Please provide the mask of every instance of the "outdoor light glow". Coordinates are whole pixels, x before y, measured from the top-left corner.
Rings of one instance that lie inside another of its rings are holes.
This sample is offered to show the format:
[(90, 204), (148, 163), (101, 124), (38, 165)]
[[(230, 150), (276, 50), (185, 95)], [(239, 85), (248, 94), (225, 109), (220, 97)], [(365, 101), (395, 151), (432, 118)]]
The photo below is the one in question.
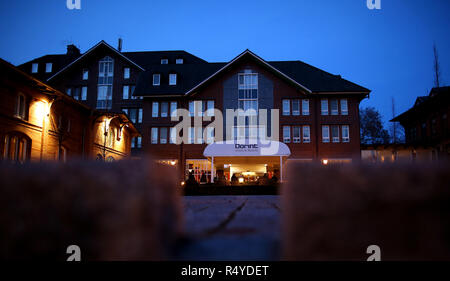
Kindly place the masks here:
[(41, 123), (47, 115), (49, 114), (48, 105), (48, 104), (46, 101), (40, 100), (36, 102), (34, 108), (34, 115), (36, 119), (40, 120)]
[(327, 165), (328, 163), (328, 159), (323, 159), (322, 162), (323, 165)]
[(170, 163), (172, 166), (176, 165), (176, 161), (175, 160), (171, 160), (173, 161), (170, 161)]
[(184, 186), (185, 184), (185, 182), (183, 180), (181, 183), (181, 186)]
[(243, 183), (244, 181), (244, 179), (245, 178), (241, 177), (238, 179), (239, 183)]

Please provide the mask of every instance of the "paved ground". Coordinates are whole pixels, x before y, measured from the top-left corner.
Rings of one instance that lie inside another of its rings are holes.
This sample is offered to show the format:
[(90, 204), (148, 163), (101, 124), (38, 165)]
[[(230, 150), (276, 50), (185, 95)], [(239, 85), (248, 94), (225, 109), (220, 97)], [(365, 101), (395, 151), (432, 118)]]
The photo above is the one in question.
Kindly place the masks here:
[(186, 234), (189, 240), (179, 252), (178, 258), (184, 260), (275, 260), (279, 258), (280, 228), (280, 207), (279, 196), (188, 196), (183, 198), (185, 211), (185, 224)]

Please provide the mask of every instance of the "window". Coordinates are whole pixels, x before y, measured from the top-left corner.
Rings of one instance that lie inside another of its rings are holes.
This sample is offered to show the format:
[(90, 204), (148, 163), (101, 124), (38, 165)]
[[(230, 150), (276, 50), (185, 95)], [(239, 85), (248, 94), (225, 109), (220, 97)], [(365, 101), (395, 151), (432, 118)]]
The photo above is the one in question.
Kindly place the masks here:
[(72, 88), (67, 88), (66, 91), (67, 95), (71, 96), (72, 94)]
[(329, 132), (329, 126), (322, 126), (322, 142), (327, 143), (331, 142), (330, 141)]
[(195, 114), (195, 102), (193, 101), (189, 101), (189, 114), (192, 118)]
[(113, 82), (114, 62), (112, 58), (108, 56), (99, 61), (99, 67), (98, 85), (97, 100), (97, 109), (111, 109), (112, 103), (112, 92)]
[(168, 115), (168, 103), (166, 102), (162, 102), (161, 105), (161, 117), (167, 117)]
[(124, 79), (129, 79), (130, 77), (130, 68), (126, 67), (125, 69), (124, 67)]
[(328, 100), (326, 99), (322, 99), (321, 102), (321, 115), (328, 115)]
[(177, 103), (176, 101), (174, 102), (170, 102), (170, 107), (171, 117), (176, 117), (177, 115)]
[(203, 128), (201, 127), (197, 127), (197, 139), (196, 143), (199, 144), (200, 144), (204, 143), (203, 138)]
[(176, 58), (176, 64), (183, 64), (183, 59), (182, 58), (178, 58), (177, 60)]
[(84, 80), (88, 80), (89, 73), (88, 69), (83, 69), (82, 74), (82, 79)]
[(87, 87), (85, 86), (82, 87), (81, 96), (81, 100), (85, 100), (83, 101), (87, 100)]
[(166, 144), (167, 142), (167, 128), (163, 127), (165, 128), (160, 128), (160, 143), (162, 144)]
[(214, 100), (211, 100), (207, 101), (207, 107), (206, 105), (207, 110), (207, 114), (205, 115), (210, 116), (214, 116)]
[(142, 146), (142, 137), (135, 137), (134, 139), (133, 137), (131, 144), (131, 148), (141, 148)]
[(153, 85), (155, 86), (159, 86), (160, 84), (160, 74), (153, 74)]
[(82, 90), (78, 87), (77, 87), (75, 88), (74, 89), (73, 98), (77, 100), (81, 99), (80, 98), (80, 90)]
[(189, 144), (193, 144), (194, 142), (195, 133), (194, 129), (196, 128), (192, 127), (189, 127), (188, 134), (188, 142)]
[(169, 143), (174, 144), (176, 144), (176, 129), (175, 127), (171, 127), (170, 130), (170, 134)]
[(309, 115), (309, 100), (307, 99), (303, 99), (302, 102), (302, 115)]
[(133, 95), (135, 91), (135, 85), (130, 85), (129, 97), (134, 100), (135, 99), (140, 99), (144, 98), (142, 96), (138, 97)]
[(29, 159), (31, 144), (28, 138), (21, 134), (15, 133), (8, 135), (6, 135), (3, 154), (3, 158), (11, 162), (23, 163)]
[(238, 108), (247, 112), (246, 115), (257, 115), (258, 109), (258, 74), (249, 72), (249, 70), (246, 70), (245, 73), (240, 73), (238, 76)]
[(283, 126), (283, 142), (286, 143), (290, 143), (291, 140), (289, 139), (291, 138), (290, 135), (290, 126)]
[(338, 107), (338, 100), (336, 99), (331, 99), (330, 103), (331, 111), (331, 115), (337, 115), (339, 114)]
[(292, 115), (296, 116), (300, 115), (300, 100), (296, 99), (294, 100), (292, 100)]
[(129, 87), (128, 85), (124, 85), (123, 88), (123, 99), (129, 99)]
[(285, 117), (286, 116), (290, 115), (290, 100), (286, 99), (282, 100), (282, 113)]
[(122, 111), (128, 115), (128, 109), (126, 108), (122, 108)]
[(138, 123), (142, 123), (143, 115), (143, 110), (144, 109), (140, 108), (138, 110)]
[(304, 127), (303, 125), (303, 143), (310, 143), (310, 127), (309, 125), (305, 125)]
[(161, 64), (168, 64), (168, 59), (161, 59)]
[(152, 117), (158, 117), (159, 115), (159, 103), (157, 102), (153, 102), (152, 105)]
[(341, 115), (348, 115), (348, 104), (347, 99), (342, 99), (340, 100), (341, 110)]
[(206, 127), (206, 143), (210, 144), (214, 142), (214, 127)]
[(16, 104), (15, 112), (15, 116), (19, 118), (24, 119), (26, 118), (26, 112), (27, 110), (25, 94), (19, 93), (17, 97)]
[(332, 142), (334, 143), (338, 143), (339, 141), (339, 126), (331, 126), (331, 130)]
[(158, 142), (158, 128), (154, 127), (151, 130), (151, 143), (153, 144), (157, 144)]
[(204, 110), (204, 101), (195, 101), (195, 107), (197, 110), (197, 115), (199, 116), (203, 116)]
[(177, 83), (177, 74), (169, 74), (169, 85), (176, 85)]
[(52, 63), (46, 63), (46, 73), (51, 73), (52, 71)]
[(32, 73), (37, 73), (38, 71), (38, 63), (33, 63), (32, 66)]
[(342, 128), (342, 142), (346, 143), (349, 142), (349, 126), (347, 125), (343, 125)]
[(301, 141), (301, 127), (297, 126), (294, 126), (293, 129), (293, 143), (300, 143)]
[(131, 122), (136, 123), (137, 119), (137, 109), (135, 108), (131, 108), (127, 110), (129, 118)]

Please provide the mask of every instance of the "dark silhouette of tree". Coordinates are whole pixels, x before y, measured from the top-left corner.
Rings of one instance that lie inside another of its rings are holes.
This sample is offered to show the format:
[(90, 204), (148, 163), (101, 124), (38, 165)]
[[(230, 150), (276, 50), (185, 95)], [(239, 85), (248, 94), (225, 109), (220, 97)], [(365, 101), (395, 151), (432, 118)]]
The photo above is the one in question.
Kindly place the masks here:
[[(391, 122), (390, 125), (391, 143), (397, 144), (395, 143), (404, 143), (405, 137), (404, 129), (403, 128), (399, 123), (400, 122)], [(391, 97), (392, 111), (392, 118), (396, 117), (396, 110), (395, 101), (394, 97)]]
[(366, 144), (380, 144), (389, 143), (390, 136), (387, 130), (383, 126), (381, 115), (374, 107), (368, 107), (360, 109), (360, 127), (361, 143)]
[(435, 43), (433, 46), (434, 60), (434, 64), (433, 68), (434, 72), (434, 83), (435, 87), (440, 87), (441, 83), (442, 83), (441, 78), (441, 73), (438, 54), (437, 48)]

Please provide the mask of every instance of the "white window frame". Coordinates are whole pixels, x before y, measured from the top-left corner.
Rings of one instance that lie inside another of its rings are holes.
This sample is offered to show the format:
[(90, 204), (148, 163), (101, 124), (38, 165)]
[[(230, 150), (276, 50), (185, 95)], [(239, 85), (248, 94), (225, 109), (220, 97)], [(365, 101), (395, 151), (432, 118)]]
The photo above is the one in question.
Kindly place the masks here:
[[(290, 143), (291, 141), (291, 127), (289, 126), (283, 126), (283, 142), (286, 143)], [(287, 133), (289, 134), (286, 134)]]
[(151, 130), (151, 144), (157, 144), (158, 142), (158, 127), (152, 127)]
[[(99, 67), (97, 87), (97, 104), (96, 108), (101, 109), (111, 109), (112, 105), (112, 101), (114, 78), (114, 61), (111, 57), (107, 56), (99, 61)], [(99, 82), (103, 79), (103, 83)]]
[[(160, 142), (160, 144), (166, 144), (168, 143), (167, 138), (168, 140), (168, 131), (167, 127), (161, 127), (160, 130), (159, 138)], [(165, 131), (165, 138), (163, 138), (163, 133), (161, 132)]]
[(311, 139), (311, 137), (310, 126), (308, 125), (304, 125), (302, 128), (302, 135), (303, 143), (310, 143)]
[[(169, 113), (169, 103), (167, 102), (161, 102), (161, 109), (160, 116), (163, 117), (168, 117)], [(163, 111), (164, 109), (165, 106), (166, 111)]]
[(152, 105), (152, 117), (157, 118), (155, 117), (159, 117), (159, 102), (153, 102)]
[[(339, 115), (339, 100), (337, 99), (331, 99), (330, 102), (330, 107), (331, 115), (335, 116), (338, 115)], [(333, 109), (333, 105), (335, 102), (336, 107), (334, 108)]]
[(321, 99), (321, 115), (329, 115), (329, 110), (328, 99)]
[(309, 99), (302, 99), (302, 115), (307, 116), (310, 114), (309, 105)]
[[(258, 99), (259, 95), (258, 84), (258, 73), (252, 73), (251, 70), (245, 70), (244, 73), (238, 73), (238, 108), (243, 110), (245, 112), (250, 109), (252, 104), (256, 105), (254, 109), (256, 112), (249, 112), (245, 115), (254, 115), (254, 116), (258, 115), (258, 106), (259, 108)], [(242, 99), (239, 93), (240, 89), (244, 91), (244, 96)], [(252, 97), (252, 90), (256, 90), (256, 97)], [(242, 79), (243, 83), (240, 83)]]
[(52, 71), (52, 63), (46, 63), (46, 68), (45, 72), (47, 73), (51, 73)]
[(32, 68), (31, 72), (34, 73), (38, 73), (39, 69), (39, 64), (37, 63), (32, 63)]
[(129, 79), (130, 77), (130, 69), (129, 67), (125, 67), (124, 70), (124, 79)]
[[(301, 143), (301, 126), (293, 126), (292, 129), (292, 137), (293, 143)], [(298, 137), (295, 136), (295, 133), (298, 129)]]
[(129, 94), (130, 90), (129, 87), (130, 89), (129, 85), (123, 85), (123, 90), (122, 99), (125, 100), (129, 99)]
[(87, 86), (83, 86), (81, 90), (81, 100), (85, 100), (83, 101), (87, 100), (87, 92), (88, 88)]
[(176, 127), (170, 127), (169, 130), (169, 144), (176, 144)]
[(322, 142), (325, 143), (329, 143), (330, 141), (330, 129), (328, 125), (322, 125)]
[(290, 107), (290, 100), (288, 99), (283, 99), (282, 102), (282, 115), (285, 116), (289, 116), (291, 112)]
[[(159, 86), (161, 81), (161, 75), (159, 74), (153, 74), (153, 86)], [(156, 80), (157, 77), (157, 82)]]
[[(344, 143), (348, 143), (350, 142), (349, 125), (342, 125), (341, 129), (342, 131), (342, 142)], [(346, 131), (346, 137), (344, 133)]]
[[(292, 102), (292, 115), (294, 116), (298, 116), (300, 115), (301, 107), (301, 103), (299, 99), (293, 99)], [(296, 107), (298, 108), (296, 111), (294, 106), (295, 104), (299, 105)]]
[(340, 101), (341, 115), (348, 115), (348, 100), (346, 99), (341, 99)]
[[(331, 127), (331, 134), (332, 142), (335, 143), (339, 143), (340, 141), (340, 127), (338, 125), (334, 125), (332, 126)], [(333, 128), (335, 128), (337, 133), (337, 136), (333, 136)]]
[(177, 115), (177, 106), (178, 106), (176, 101), (172, 101), (171, 103), (170, 101), (170, 116), (172, 117), (176, 117)]
[(169, 74), (169, 85), (177, 85), (177, 75), (176, 73), (173, 73)]

